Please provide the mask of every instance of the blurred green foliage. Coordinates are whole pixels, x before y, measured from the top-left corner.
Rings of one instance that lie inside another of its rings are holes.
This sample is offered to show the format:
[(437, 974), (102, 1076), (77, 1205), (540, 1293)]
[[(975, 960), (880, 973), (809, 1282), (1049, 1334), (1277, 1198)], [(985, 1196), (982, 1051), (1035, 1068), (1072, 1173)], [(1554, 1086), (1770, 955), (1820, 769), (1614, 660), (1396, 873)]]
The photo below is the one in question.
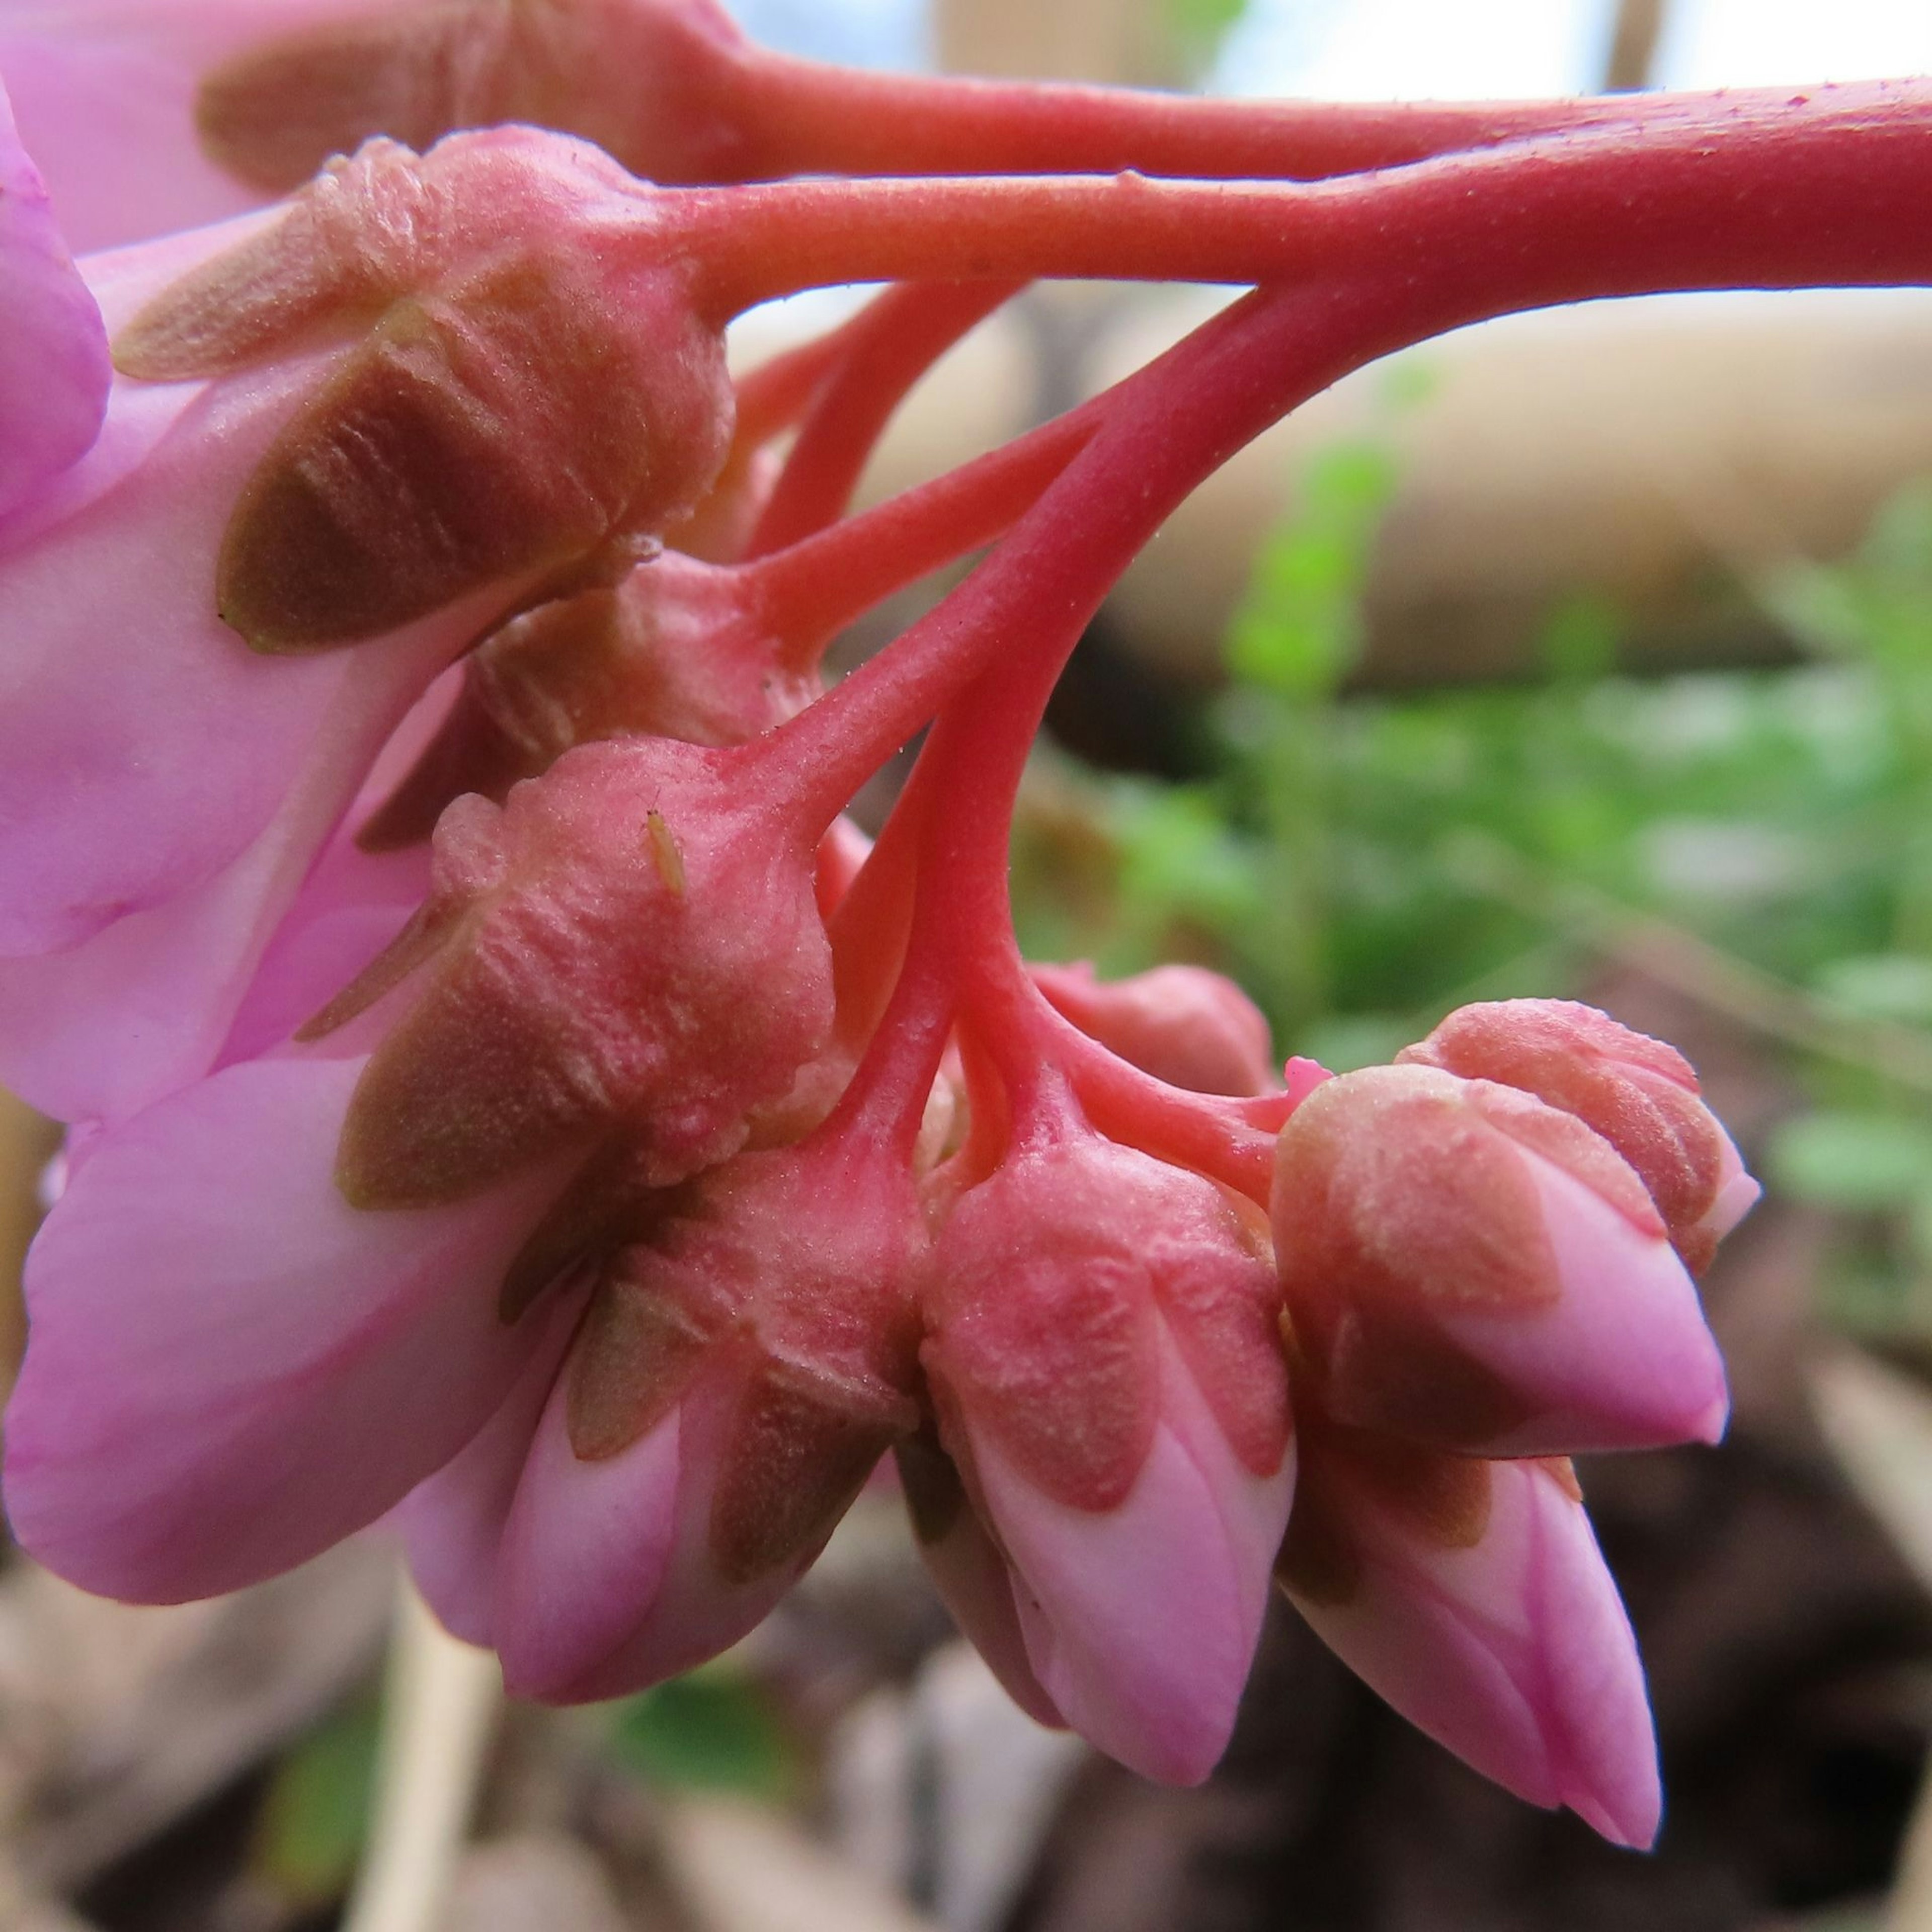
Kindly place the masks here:
[(346, 1894), (361, 1854), (371, 1812), (380, 1736), (379, 1700), (372, 1694), (359, 1698), (324, 1719), (280, 1760), (271, 1776), (256, 1822), (249, 1870), (268, 1894), (295, 1911), (311, 1910), (329, 1904)]
[(1225, 643), (1228, 686), (1204, 716), (1203, 776), (1185, 784), (1095, 776), (1057, 758), (1042, 761), (1016, 836), (1015, 893), (1023, 942), (1036, 957), (1092, 957), (1111, 976), (1180, 956), (1221, 967), (1244, 983), (1270, 1016), (1280, 1046), (1340, 1070), (1383, 1059), (1466, 1000), (1532, 994), (1579, 996), (1619, 964), (1656, 974), (1766, 1042), (1803, 1103), (1757, 1158), (1778, 1190), (1837, 1216), (1825, 1299), (1845, 1323), (1932, 1337), (1932, 486), (1899, 496), (1842, 565), (1785, 564), (1748, 586), (1803, 654), (1795, 668), (1640, 679), (1619, 674), (1618, 614), (1586, 598), (1550, 614), (1538, 674), (1520, 683), (1388, 695), (1346, 688), (1362, 643), (1361, 592), (1380, 518), (1398, 479), (1389, 451), (1373, 440), (1328, 450), (1300, 476), (1294, 513), (1265, 542)]
[(1207, 74), (1226, 35), (1239, 22), (1248, 10), (1249, 0), (1165, 0), (1166, 16), (1184, 54), (1197, 76)]
[(675, 1788), (728, 1792), (777, 1802), (795, 1794), (801, 1774), (802, 1756), (767, 1691), (727, 1658), (613, 1706), (610, 1735), (612, 1753), (619, 1762), (657, 1784)]

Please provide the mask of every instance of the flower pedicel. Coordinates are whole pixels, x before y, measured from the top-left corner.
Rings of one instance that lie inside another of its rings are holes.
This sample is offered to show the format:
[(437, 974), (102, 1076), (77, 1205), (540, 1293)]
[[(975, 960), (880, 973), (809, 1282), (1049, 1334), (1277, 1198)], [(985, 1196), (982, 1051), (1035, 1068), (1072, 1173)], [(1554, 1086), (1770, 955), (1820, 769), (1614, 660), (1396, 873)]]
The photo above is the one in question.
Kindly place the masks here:
[[(1694, 1282), (1755, 1191), (1680, 1058), (1589, 1010), (1549, 1001), (1466, 1009), (1382, 1070), (1274, 1069), (1257, 1014), (1224, 982), (1178, 968), (1115, 987), (1019, 959), (1004, 873), (1012, 791), (1059, 667), (1118, 574), (1186, 494), (1244, 442), (1344, 372), (1443, 328), (1538, 304), (1658, 290), (1924, 280), (1932, 94), (1916, 85), (1477, 110), (1311, 109), (860, 76), (759, 53), (710, 8), (640, 1), (259, 11), (160, 7), (134, 35), (100, 8), (40, 12), (23, 108), (166, 67), (184, 145), (176, 222), (294, 190), (283, 207), (88, 262), (118, 365), (98, 442), (78, 382), (1, 525), (0, 1058), (9, 1079), (74, 1122), (70, 1178), (29, 1262), (30, 1346), (8, 1424), (8, 1507), (26, 1546), (88, 1588), (154, 1602), (226, 1590), (295, 1564), (398, 1505), (414, 1568), (450, 1628), (499, 1648), (512, 1685), (555, 1700), (615, 1695), (695, 1663), (742, 1636), (809, 1563), (874, 1462), (894, 1451), (937, 1586), (1020, 1703), (1155, 1777), (1197, 1780), (1224, 1748), (1273, 1579), (1382, 1694), (1484, 1772), (1629, 1844), (1649, 1841), (1660, 1801), (1636, 1652), (1564, 1457), (1715, 1436), (1726, 1398)], [(898, 398), (950, 342), (1028, 279), (1077, 274), (1258, 285), (1106, 396), (888, 504), (846, 513), (857, 471)], [(892, 284), (851, 322), (733, 382), (722, 331), (757, 301), (854, 280)], [(819, 657), (839, 628), (916, 577), (987, 550), (934, 612), (828, 694)], [(869, 852), (840, 816), (870, 774), (929, 724), (915, 772)], [(134, 144), (97, 155), (90, 218), (144, 232), (110, 181)], [(27, 292), (62, 286), (33, 229), (0, 275)], [(91, 310), (44, 314), (84, 370)]]

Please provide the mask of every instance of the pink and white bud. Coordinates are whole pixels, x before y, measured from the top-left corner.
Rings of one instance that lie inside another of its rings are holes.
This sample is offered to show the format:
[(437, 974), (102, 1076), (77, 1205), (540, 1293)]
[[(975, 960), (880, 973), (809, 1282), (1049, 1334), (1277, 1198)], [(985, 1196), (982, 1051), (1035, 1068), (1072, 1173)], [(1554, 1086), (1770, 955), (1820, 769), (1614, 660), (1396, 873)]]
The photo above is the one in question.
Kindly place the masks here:
[(1319, 1085), (1292, 1115), (1279, 1141), (1272, 1211), (1276, 1249), (1295, 1339), (1324, 1409), (1340, 1422), (1462, 1450), (1507, 1456), (1552, 1454), (1718, 1439), (1728, 1413), (1723, 1365), (1690, 1280), (1640, 1179), (1608, 1142), (1579, 1120), (1517, 1090), (1414, 1065), (1365, 1069)]
[(1654, 1737), (1635, 1640), (1566, 1462), (1470, 1460), (1304, 1418), (1300, 1484), (1278, 1570), (1283, 1589), (1311, 1625), (1342, 1660), (1399, 1712), (1474, 1768), (1534, 1805), (1570, 1808), (1612, 1843), (1647, 1847), (1656, 1837), (1661, 1804)]
[(1084, 1136), (1024, 1143), (955, 1208), (936, 1242), (922, 1354), (946, 1446), (1012, 1569), (1016, 1608), (1030, 1669), (1053, 1708), (1098, 1747), (1147, 1775), (1185, 1784), (1204, 1779), (1226, 1747), (1256, 1644), (1294, 1479), (1286, 1372), (1275, 1326), (1279, 1292), (1261, 1236), (1213, 1184), (1132, 1150)]
[(1274, 1091), (1281, 1084), (1267, 1019), (1244, 992), (1226, 976), (1198, 966), (1170, 964), (1117, 981), (1100, 982), (1089, 963), (1068, 966), (1034, 965), (1028, 968), (1036, 986), (1053, 1006), (1082, 1031), (1132, 1064), (1173, 1086), (1203, 1094), (1249, 1096)]
[(451, 807), (436, 830), (430, 898), (389, 950), (313, 1023), (307, 1035), (319, 1038), (367, 1011), (385, 1024), (348, 1114), (337, 1174), (348, 1198), (361, 1207), (420, 1205), (466, 1197), (565, 1146), (584, 1153), (616, 1136), (631, 1139), (643, 1182), (665, 1186), (730, 1155), (744, 1143), (752, 1109), (784, 1094), (830, 1033), (832, 1011), (830, 951), (814, 896), (814, 850), (800, 841), (782, 798), (762, 795), (730, 754), (658, 739), (580, 746), (497, 806), (472, 795)]
[(105, 331), (100, 314), (69, 256), (40, 176), (20, 142), (4, 85), (0, 83), (0, 312), (6, 319), (0, 340), (0, 519), (80, 458), (95, 439), (104, 413), (110, 376)]
[(916, 1278), (926, 1232), (908, 1177), (869, 1154), (830, 1144), (740, 1157), (658, 1206), (658, 1226), (606, 1264), (586, 1320), (542, 1418), (502, 1538), (491, 1624), (512, 1689), (556, 1702), (608, 1696), (640, 1688), (715, 1655), (752, 1628), (810, 1564), (884, 1450), (917, 1424)]
[(351, 1209), (333, 1184), (335, 1144), (360, 1066), (355, 1060), (287, 1058), (235, 1066), (93, 1137), (34, 1243), (26, 1269), (29, 1343), (6, 1420), (5, 1501), (16, 1537), (46, 1566), (88, 1590), (131, 1600), (164, 1603), (221, 1593), (294, 1566), (380, 1516), (470, 1442), (505, 1399), (530, 1358), (542, 1318), (502, 1318), (499, 1288), (529, 1228), (568, 1174), (554, 1159), (476, 1201), (416, 1213), (372, 1215)]
[(1610, 1142), (1640, 1176), (1691, 1272), (1702, 1274), (1720, 1239), (1742, 1220), (1762, 1191), (1746, 1172), (1732, 1139), (1702, 1100), (1695, 1070), (1672, 1046), (1625, 1028), (1598, 1010), (1570, 1001), (1522, 1000), (1468, 1006), (1450, 1014), (1424, 1042), (1402, 1050), (1397, 1063), (1432, 1065), (1466, 1078), (1489, 1080), (1525, 1090), (1582, 1120)]

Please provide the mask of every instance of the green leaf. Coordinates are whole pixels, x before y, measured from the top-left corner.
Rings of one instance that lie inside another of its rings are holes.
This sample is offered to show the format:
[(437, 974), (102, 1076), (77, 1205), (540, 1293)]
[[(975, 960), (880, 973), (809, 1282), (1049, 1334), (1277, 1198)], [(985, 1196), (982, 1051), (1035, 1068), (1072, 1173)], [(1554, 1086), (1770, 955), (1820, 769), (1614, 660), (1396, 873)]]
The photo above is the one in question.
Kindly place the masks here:
[(1932, 961), (1916, 955), (1893, 952), (1852, 956), (1827, 962), (1814, 978), (1816, 991), (1833, 1004), (1864, 1017), (1914, 1024), (1932, 1024)]
[(371, 1808), (380, 1735), (380, 1704), (372, 1696), (335, 1713), (298, 1742), (275, 1767), (257, 1818), (250, 1863), (254, 1874), (290, 1904), (306, 1910), (327, 1904), (346, 1892), (361, 1854)]
[(796, 1753), (769, 1701), (756, 1684), (727, 1666), (712, 1666), (670, 1680), (616, 1707), (610, 1735), (613, 1751), (621, 1762), (658, 1783), (683, 1789), (728, 1791), (773, 1800), (788, 1796), (799, 1780)]
[(1166, 0), (1168, 20), (1178, 35), (1203, 52), (1209, 52), (1246, 12), (1247, 0)]
[(1246, 591), (1232, 619), (1225, 645), (1226, 662), (1234, 677), (1289, 698), (1304, 700), (1324, 697), (1336, 686), (1358, 656), (1361, 642), (1360, 593), (1376, 532), (1396, 480), (1394, 459), (1382, 447), (1366, 442), (1336, 446), (1313, 458), (1300, 482), (1297, 508), (1266, 538), (1253, 566)]
[(1397, 1052), (1414, 1040), (1417, 1030), (1411, 1018), (1400, 1014), (1379, 1013), (1331, 1014), (1306, 1028), (1296, 1043), (1296, 1051), (1337, 1074), (1391, 1061)]
[(1932, 1127), (1920, 1120), (1886, 1114), (1820, 1111), (1790, 1122), (1775, 1136), (1770, 1150), (1769, 1171), (1776, 1185), (1796, 1198), (1855, 1211), (1876, 1211), (1905, 1208), (1932, 1184)]
[(1600, 596), (1585, 593), (1564, 601), (1548, 616), (1539, 640), (1540, 656), (1550, 675), (1564, 682), (1582, 682), (1606, 676), (1616, 668), (1623, 630), (1622, 620), (1613, 607)]

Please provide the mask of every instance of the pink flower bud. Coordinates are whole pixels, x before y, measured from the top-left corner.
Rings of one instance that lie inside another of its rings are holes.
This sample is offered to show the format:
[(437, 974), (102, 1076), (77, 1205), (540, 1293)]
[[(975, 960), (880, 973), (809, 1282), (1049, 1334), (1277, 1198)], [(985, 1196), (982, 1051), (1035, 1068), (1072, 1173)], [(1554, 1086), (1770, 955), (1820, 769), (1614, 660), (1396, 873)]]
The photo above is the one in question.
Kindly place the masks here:
[(1693, 1274), (1702, 1273), (1720, 1239), (1743, 1218), (1761, 1190), (1744, 1172), (1734, 1144), (1700, 1098), (1696, 1071), (1675, 1048), (1625, 1028), (1598, 1010), (1566, 1000), (1522, 1000), (1467, 1006), (1448, 1016), (1424, 1042), (1402, 1050), (1397, 1063), (1433, 1065), (1469, 1078), (1487, 1079), (1521, 1089), (1579, 1118), (1609, 1142), (1639, 1174)]
[(1128, 1061), (1172, 1085), (1204, 1094), (1246, 1096), (1270, 1092), (1280, 1084), (1266, 1018), (1232, 980), (1205, 968), (1184, 964), (1166, 965), (1115, 982), (1100, 982), (1090, 964), (1066, 966), (1036, 965), (1029, 968), (1035, 982), (1049, 1001), (1074, 1024)]
[(7, 319), (0, 339), (0, 518), (26, 500), (36, 488), (76, 460), (94, 440), (103, 418), (110, 381), (105, 331), (98, 310), (76, 270), (54, 220), (40, 178), (19, 142), (5, 88), (0, 85), (0, 313)]
[(540, 1424), (503, 1535), (491, 1620), (509, 1684), (520, 1692), (563, 1701), (614, 1695), (669, 1676), (721, 1651), (753, 1627), (809, 1564), (885, 1449), (916, 1426), (916, 1274), (926, 1232), (908, 1177), (870, 1154), (833, 1143), (740, 1157), (656, 1208), (656, 1225), (604, 1266), (588, 1318)]
[(317, 1038), (380, 1001), (387, 1024), (350, 1109), (338, 1171), (345, 1193), (361, 1207), (418, 1205), (464, 1197), (563, 1146), (584, 1151), (616, 1136), (632, 1139), (644, 1180), (666, 1186), (728, 1156), (744, 1142), (751, 1109), (783, 1094), (828, 1034), (832, 1013), (829, 950), (814, 896), (814, 852), (798, 843), (782, 800), (760, 795), (724, 754), (656, 739), (580, 747), (496, 806), (473, 796), (458, 802), (437, 827), (430, 897), (399, 939), (308, 1030)]
[(1280, 1139), (1272, 1215), (1290, 1318), (1324, 1408), (1339, 1421), (1464, 1450), (1506, 1455), (1554, 1454), (1717, 1438), (1727, 1414), (1723, 1366), (1690, 1282), (1638, 1176), (1607, 1142), (1578, 1119), (1516, 1090), (1418, 1065), (1366, 1069), (1321, 1084), (1292, 1115)]
[(1655, 1744), (1635, 1642), (1566, 1463), (1470, 1460), (1304, 1419), (1300, 1482), (1279, 1568), (1284, 1590), (1329, 1647), (1396, 1710), (1474, 1768), (1534, 1804), (1568, 1807), (1615, 1844), (1647, 1847), (1656, 1836), (1660, 1803)]
[(1024, 1144), (956, 1206), (938, 1239), (923, 1354), (946, 1447), (1012, 1568), (1016, 1607), (1030, 1666), (1052, 1706), (1093, 1742), (1144, 1774), (1183, 1783), (1204, 1778), (1226, 1745), (1250, 1664), (1294, 1480), (1285, 1369), (1274, 1327), (1278, 1292), (1260, 1237), (1214, 1184), (1132, 1150), (1087, 1136)]
[(718, 473), (728, 444), (732, 405), (720, 329), (697, 316), (683, 270), (664, 258), (649, 190), (593, 148), (527, 128), (452, 136), (424, 156), (383, 140), (333, 164), (273, 220), (164, 291), (115, 337), (117, 367), (154, 382), (226, 375), (349, 335), (352, 344), (290, 418), (250, 475), (224, 535), (216, 582), (221, 617), (259, 650), (301, 652), (382, 634), (490, 585), (525, 588), (580, 565), (616, 537), (660, 530), (691, 509)]

